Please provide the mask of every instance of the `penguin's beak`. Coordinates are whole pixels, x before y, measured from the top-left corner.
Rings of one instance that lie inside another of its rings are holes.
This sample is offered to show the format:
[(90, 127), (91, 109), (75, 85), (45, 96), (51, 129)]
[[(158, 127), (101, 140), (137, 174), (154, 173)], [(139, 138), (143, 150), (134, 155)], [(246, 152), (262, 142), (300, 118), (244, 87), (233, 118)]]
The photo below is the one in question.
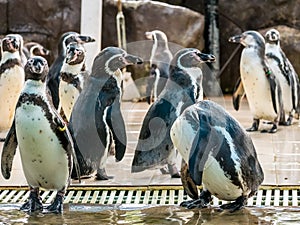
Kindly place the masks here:
[(145, 37), (150, 40), (152, 40), (153, 39), (152, 34), (152, 32), (145, 32)]
[(69, 53), (68, 54), (66, 57), (66, 63), (68, 63), (68, 64), (73, 61), (75, 61), (75, 60), (77, 57), (76, 58), (77, 54), (73, 51)]
[(210, 54), (207, 54), (199, 52), (198, 54), (197, 52), (197, 56), (201, 59), (202, 62), (215, 62), (216, 59), (214, 55)]
[(230, 37), (228, 40), (229, 42), (234, 43), (241, 43), (242, 39), (242, 35), (237, 35)]
[(31, 69), (33, 73), (40, 74), (42, 73), (44, 69), (44, 65), (42, 63), (38, 62), (33, 62)]
[(132, 55), (128, 54), (124, 57), (124, 61), (126, 65), (137, 64), (141, 64), (143, 63), (143, 59), (139, 57)]
[(79, 35), (78, 37), (80, 41), (79, 42), (87, 43), (91, 42), (95, 42), (95, 39), (89, 36)]
[(46, 49), (47, 48), (42, 47), (41, 51), (43, 55), (50, 55), (50, 50)]

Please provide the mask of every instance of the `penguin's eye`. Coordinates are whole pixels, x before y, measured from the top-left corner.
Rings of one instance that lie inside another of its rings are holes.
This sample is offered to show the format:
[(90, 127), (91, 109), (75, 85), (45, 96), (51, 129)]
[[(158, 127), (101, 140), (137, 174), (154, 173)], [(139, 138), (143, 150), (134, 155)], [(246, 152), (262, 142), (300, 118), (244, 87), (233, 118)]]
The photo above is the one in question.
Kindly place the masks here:
[(28, 64), (33, 64), (34, 60), (35, 59), (29, 59), (28, 62)]
[(79, 50), (77, 51), (78, 55), (82, 55), (82, 51)]
[(195, 52), (191, 53), (190, 52), (189, 57), (192, 57), (190, 58), (194, 57), (195, 53), (193, 53)]
[(123, 57), (121, 56), (117, 59), (119, 59), (119, 61), (123, 61)]

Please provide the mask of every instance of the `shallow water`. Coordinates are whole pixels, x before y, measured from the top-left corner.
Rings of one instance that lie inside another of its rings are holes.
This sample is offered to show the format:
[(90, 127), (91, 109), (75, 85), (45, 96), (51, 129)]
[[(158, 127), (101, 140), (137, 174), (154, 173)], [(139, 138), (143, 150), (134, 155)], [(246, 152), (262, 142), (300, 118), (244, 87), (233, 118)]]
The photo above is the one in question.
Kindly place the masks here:
[(207, 225), (269, 225), (293, 225), (300, 224), (300, 208), (265, 208), (249, 207), (233, 213), (226, 211), (220, 211), (216, 208), (198, 209), (189, 210), (178, 206), (169, 206), (129, 205), (90, 205), (68, 204), (64, 204), (64, 211), (62, 215), (46, 214), (38, 213), (29, 215), (18, 210), (20, 205), (1, 204), (0, 207), (0, 224), (102, 224), (143, 225), (149, 224), (166, 225), (196, 224)]

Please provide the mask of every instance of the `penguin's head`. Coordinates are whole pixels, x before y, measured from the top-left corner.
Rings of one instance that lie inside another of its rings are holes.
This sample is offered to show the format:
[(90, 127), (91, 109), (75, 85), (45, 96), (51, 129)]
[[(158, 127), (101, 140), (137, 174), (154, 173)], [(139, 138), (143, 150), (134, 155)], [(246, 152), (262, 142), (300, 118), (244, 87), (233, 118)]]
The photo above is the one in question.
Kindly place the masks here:
[(70, 65), (76, 65), (81, 63), (84, 62), (86, 54), (85, 47), (84, 49), (83, 45), (76, 42), (71, 42), (71, 43), (67, 45), (66, 54), (65, 62)]
[(30, 57), (27, 62), (24, 69), (25, 71), (25, 80), (35, 80), (39, 81), (40, 80), (43, 82), (45, 82), (46, 77), (49, 71), (48, 63), (47, 63), (46, 59), (40, 56), (35, 56), (31, 58)]
[(209, 62), (213, 62), (216, 60), (214, 55), (210, 54), (206, 54), (201, 52), (200, 50), (193, 48), (186, 48), (178, 51), (175, 55), (171, 63), (172, 65), (180, 68), (184, 70), (187, 69), (192, 68), (199, 67), (201, 63)]
[(108, 47), (104, 49), (95, 57), (95, 58), (93, 63), (91, 76), (98, 77), (100, 76), (99, 71), (104, 70), (107, 74), (111, 75), (115, 75), (116, 71), (125, 67), (128, 65), (139, 64), (143, 63), (143, 59), (137, 56), (132, 55), (127, 53), (127, 52), (120, 48), (116, 47)]
[(275, 29), (271, 29), (267, 31), (265, 35), (266, 41), (269, 43), (273, 43), (277, 45), (279, 44), (280, 40), (280, 34), (278, 30)]
[(230, 37), (228, 41), (234, 43), (239, 43), (246, 47), (251, 48), (257, 48), (264, 49), (265, 43), (265, 41), (263, 37), (259, 32), (250, 30), (245, 32), (240, 35), (238, 35)]
[(75, 32), (67, 32), (61, 35), (59, 42), (59, 51), (63, 51), (63, 53), (65, 53), (67, 45), (72, 42), (82, 43), (81, 44), (92, 42), (95, 42), (95, 39), (89, 36), (81, 35)]
[(159, 30), (152, 30), (154, 31), (146, 32), (145, 33), (145, 37), (150, 40), (153, 40), (155, 42), (168, 42), (168, 41), (167, 37), (165, 33)]
[(31, 57), (36, 56), (46, 56), (50, 54), (50, 50), (47, 49), (40, 44), (36, 42), (28, 42), (24, 44), (24, 46), (28, 51), (29, 52)]
[(21, 50), (23, 46), (23, 37), (21, 35), (17, 34), (7, 34), (2, 40), (2, 51), (4, 52), (8, 52), (13, 53)]

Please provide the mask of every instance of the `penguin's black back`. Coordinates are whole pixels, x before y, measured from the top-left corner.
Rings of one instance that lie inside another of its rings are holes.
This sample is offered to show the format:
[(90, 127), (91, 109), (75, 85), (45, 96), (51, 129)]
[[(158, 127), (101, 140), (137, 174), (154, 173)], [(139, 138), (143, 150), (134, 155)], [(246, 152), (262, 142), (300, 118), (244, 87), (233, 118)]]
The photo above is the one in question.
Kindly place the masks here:
[[(251, 190), (256, 190), (258, 186), (262, 183), (264, 177), (262, 169), (258, 161), (256, 151), (251, 139), (237, 121), (225, 111), (222, 107), (211, 101), (203, 101), (196, 103), (201, 109), (197, 111), (198, 115), (200, 128), (198, 131), (193, 143), (189, 161), (189, 169), (193, 179), (197, 185), (201, 185), (203, 168), (209, 154), (212, 154), (216, 160), (220, 163), (221, 168), (231, 177), (232, 183), (238, 186), (241, 186), (235, 166), (233, 159), (232, 147), (233, 145), (237, 157), (241, 165), (242, 177), (243, 180)], [(216, 130), (216, 126), (218, 130), (224, 128), (232, 140), (232, 143), (228, 143), (228, 141), (220, 132)]]

